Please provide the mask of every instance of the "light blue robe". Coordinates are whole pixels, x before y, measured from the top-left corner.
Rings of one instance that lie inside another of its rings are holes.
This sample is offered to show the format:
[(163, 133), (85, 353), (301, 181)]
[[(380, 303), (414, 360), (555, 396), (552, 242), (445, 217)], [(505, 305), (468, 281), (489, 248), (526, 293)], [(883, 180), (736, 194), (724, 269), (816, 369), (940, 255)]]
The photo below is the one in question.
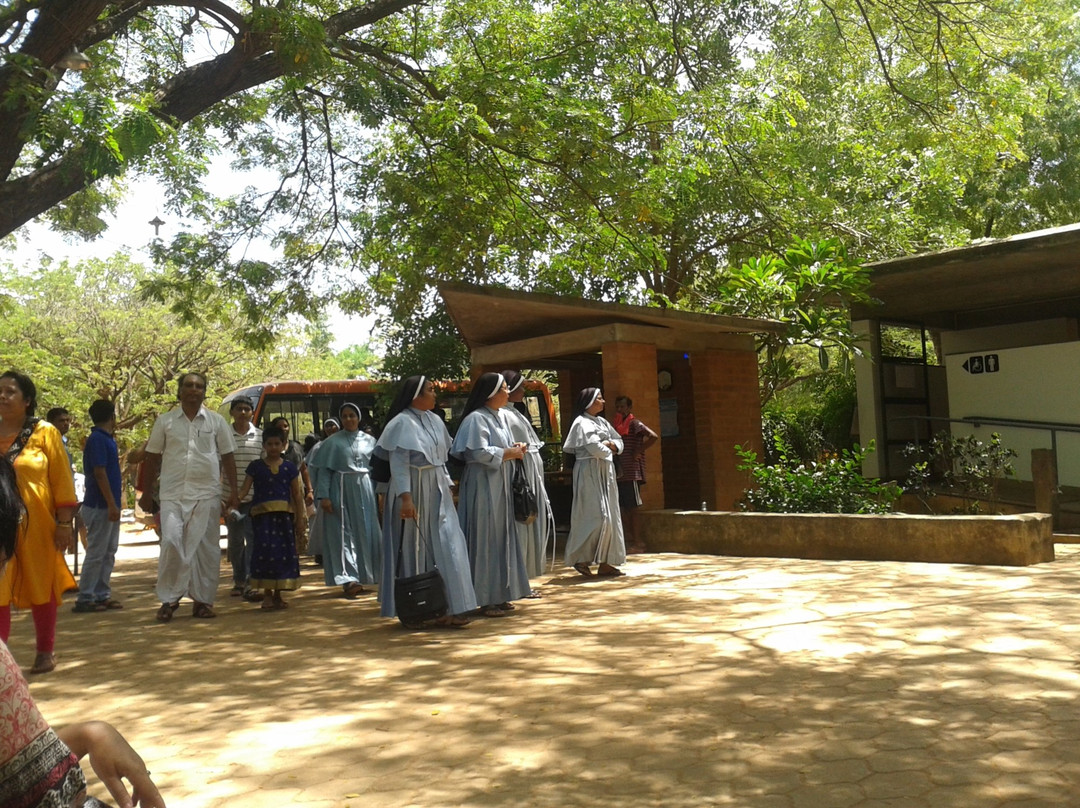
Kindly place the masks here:
[(346, 585), (351, 582), (366, 584), (378, 582), (381, 564), (381, 546), (376, 497), (369, 475), (369, 460), (376, 443), (374, 438), (362, 431), (350, 432), (342, 430), (323, 441), (314, 459), (318, 483), (315, 493), (317, 500), (330, 499), (334, 513), (322, 513), (322, 531), (324, 579), (327, 585)]
[[(444, 581), (451, 614), (461, 614), (477, 609), (467, 549), (454, 506), (450, 479), (445, 463), (452, 442), (442, 419), (430, 412), (407, 408), (389, 423), (380, 437), (375, 453), (391, 463), (391, 478), (385, 499), (382, 535), (383, 558), (382, 579), (386, 584), (380, 588), (381, 614), (385, 617), (397, 616), (392, 581), (397, 577), (410, 577), (437, 567)], [(410, 492), (417, 511), (417, 520), (402, 521), (400, 494)], [(402, 555), (400, 571), (397, 567), (399, 547)]]
[(585, 414), (575, 419), (562, 448), (575, 456), (573, 475), (573, 499), (570, 530), (566, 544), (565, 563), (571, 566), (578, 563), (619, 565), (626, 561), (626, 551), (618, 498), (618, 492), (612, 451), (603, 442), (610, 441), (615, 442), (621, 455), (624, 442), (611, 424), (604, 419)]
[[(314, 513), (309, 520), (308, 529), (308, 554), (314, 556), (321, 556), (323, 552), (322, 534), (324, 513), (321, 508), (320, 503), (317, 499), (314, 505)], [(319, 450), (325, 442), (325, 438), (310, 449), (305, 459), (308, 466), (312, 492), (316, 492), (318, 488), (318, 481), (319, 469), (313, 464)]]
[(543, 461), (540, 452), (544, 444), (537, 435), (529, 419), (510, 403), (502, 411), (513, 441), (527, 444), (527, 452), (523, 462), (529, 483), (537, 498), (537, 518), (529, 525), (515, 521), (515, 525), (524, 556), (527, 572), (531, 578), (543, 574), (549, 541), (554, 537), (555, 529), (554, 518), (546, 491)]
[(513, 440), (500, 412), (482, 406), (464, 418), (450, 450), (466, 463), (459, 486), (458, 515), (467, 543), (477, 601), (482, 606), (492, 606), (528, 596), (531, 590), (512, 510), (512, 465), (502, 459), (504, 449), (512, 446)]

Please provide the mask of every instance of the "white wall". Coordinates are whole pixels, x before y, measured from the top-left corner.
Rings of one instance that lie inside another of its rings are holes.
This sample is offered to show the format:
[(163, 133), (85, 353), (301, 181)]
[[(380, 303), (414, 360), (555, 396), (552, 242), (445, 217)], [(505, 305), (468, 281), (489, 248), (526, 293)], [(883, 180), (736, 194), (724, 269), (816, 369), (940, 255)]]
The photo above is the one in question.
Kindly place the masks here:
[[(1072, 424), (1080, 426), (1080, 342), (1062, 343), (1015, 348), (974, 350), (946, 356), (950, 418), (962, 418), (977, 416)], [(954, 423), (953, 434), (975, 434), (985, 441), (994, 430), (1001, 434), (1003, 444), (1020, 455), (1014, 462), (1018, 479), (1031, 480), (1030, 453), (1032, 448), (1051, 448), (1050, 433), (1011, 427), (986, 427), (976, 430)], [(1080, 434), (1058, 433), (1058, 453), (1059, 485), (1080, 485)], [(963, 363), (977, 356), (985, 363), (989, 353), (997, 356), (997, 372), (972, 373), (964, 369)]]

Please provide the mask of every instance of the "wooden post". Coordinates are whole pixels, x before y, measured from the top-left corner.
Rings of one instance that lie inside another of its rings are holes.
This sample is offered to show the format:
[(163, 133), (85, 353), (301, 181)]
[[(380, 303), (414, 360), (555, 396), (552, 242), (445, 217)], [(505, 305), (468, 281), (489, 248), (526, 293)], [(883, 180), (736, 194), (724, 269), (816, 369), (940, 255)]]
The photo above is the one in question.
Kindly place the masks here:
[(1055, 450), (1042, 448), (1032, 450), (1031, 455), (1032, 478), (1034, 487), (1035, 507), (1037, 512), (1050, 514), (1052, 518), (1052, 523), (1055, 529), (1060, 528), (1060, 513)]

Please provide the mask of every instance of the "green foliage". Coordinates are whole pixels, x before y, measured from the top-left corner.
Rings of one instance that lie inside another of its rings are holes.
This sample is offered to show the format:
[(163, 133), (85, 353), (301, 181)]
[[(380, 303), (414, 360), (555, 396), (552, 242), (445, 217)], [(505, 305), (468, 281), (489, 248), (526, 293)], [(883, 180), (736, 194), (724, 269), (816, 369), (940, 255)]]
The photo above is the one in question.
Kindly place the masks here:
[[(850, 259), (842, 243), (832, 238), (817, 242), (797, 238), (787, 250), (750, 259), (737, 268), (697, 277), (694, 288), (710, 312), (768, 318), (787, 324), (784, 333), (757, 336), (763, 403), (767, 404), (777, 393), (797, 382), (827, 372), (829, 352), (839, 352), (845, 359), (851, 352), (859, 352), (859, 338), (852, 330), (846, 306), (856, 302), (869, 302), (869, 272), (859, 262)], [(816, 348), (816, 367), (800, 360), (793, 348), (801, 344)]]
[[(286, 0), (272, 5), (218, 4), (212, 10), (70, 3), (62, 17), (34, 13), (34, 3), (14, 3), (0, 21), (0, 235), (92, 184), (141, 172), (162, 180), (171, 213), (193, 221), (192, 231), (156, 249), (163, 272), (146, 291), (188, 322), (223, 309), (227, 322), (249, 321), (248, 343), (267, 344), (266, 309), (312, 317), (329, 295), (357, 313), (388, 304), (395, 322), (423, 316), (432, 283), (450, 278), (605, 299), (790, 317), (791, 333), (763, 346), (765, 399), (812, 371), (791, 348), (803, 342), (817, 348), (819, 366), (853, 347), (827, 297), (799, 300), (821, 270), (826, 289), (841, 279), (829, 267), (963, 242), (972, 234), (997, 235), (1073, 221), (1079, 212), (1076, 24), (1072, 2), (895, 5), (881, 0), (783, 3), (704, 0), (665, 4), (601, 0), (537, 3), (478, 0), (347, 4)], [(236, 156), (237, 167), (271, 172), (277, 180), (215, 199), (203, 181), (212, 157), (222, 148)], [(95, 64), (60, 79), (22, 45), (70, 40), (84, 46)], [(111, 188), (51, 218), (55, 225), (93, 236), (114, 193)], [(251, 241), (271, 243), (273, 262), (237, 260)], [(806, 280), (774, 282), (777, 259)], [(828, 244), (833, 256), (788, 255)], [(845, 241), (853, 257), (836, 254), (834, 238)], [(840, 295), (858, 292), (844, 281)]]
[(806, 464), (854, 448), (852, 425), (856, 403), (855, 376), (850, 370), (846, 373), (834, 370), (785, 389), (771, 400), (763, 409), (762, 415), (765, 450), (765, 462), (771, 464), (778, 462), (777, 443), (785, 447), (788, 455)]
[(453, 380), (469, 377), (469, 361), (468, 350), (460, 338), (456, 329), (442, 305), (432, 300), (428, 307), (399, 322), (388, 323), (385, 339), (386, 351), (383, 361), (382, 370), (387, 377), (395, 380), (416, 374), (423, 374), (435, 379)]
[(902, 491), (894, 484), (862, 476), (862, 460), (874, 449), (873, 442), (864, 450), (857, 446), (833, 456), (805, 464), (793, 455), (780, 437), (775, 437), (777, 460), (772, 465), (759, 461), (756, 453), (737, 445), (736, 452), (741, 461), (738, 469), (750, 473), (753, 487), (747, 489), (741, 504), (744, 510), (779, 513), (889, 513)]
[(963, 512), (975, 514), (981, 512), (980, 500), (988, 501), (992, 510), (996, 511), (999, 483), (1003, 478), (1016, 476), (1012, 461), (1017, 456), (1017, 452), (1002, 445), (999, 433), (992, 433), (989, 442), (983, 442), (973, 435), (957, 436), (945, 430), (935, 435), (925, 447), (909, 444), (904, 451), (904, 456), (913, 459), (905, 485), (905, 491), (914, 494), (930, 509), (929, 499), (941, 493), (957, 496), (966, 501)]
[(337, 354), (337, 359), (345, 369), (346, 378), (368, 379), (381, 377), (382, 373), (382, 358), (377, 355), (369, 342), (362, 345), (353, 344)]
[(882, 324), (880, 329), (881, 351), (883, 357), (915, 359), (920, 365), (924, 359), (928, 365), (937, 365), (939, 362), (937, 350), (930, 333), (918, 327), (912, 327), (889, 324)]
[(95, 398), (104, 397), (116, 403), (121, 445), (126, 449), (142, 444), (156, 415), (176, 405), (176, 376), (184, 370), (199, 370), (209, 375), (208, 403), (212, 406), (234, 388), (272, 378), (339, 378), (345, 372), (336, 358), (308, 355), (306, 334), (291, 332), (282, 319), (275, 324), (279, 336), (272, 349), (257, 352), (247, 348), (224, 330), (187, 327), (164, 305), (144, 302), (139, 295), (139, 285), (148, 279), (148, 271), (122, 254), (109, 259), (44, 265), (30, 273), (20, 272), (10, 265), (0, 266), (0, 299), (6, 301), (5, 317), (0, 318), (0, 366), (17, 368), (33, 377), (40, 393), (40, 409), (63, 405), (73, 413), (76, 440), (90, 432), (86, 409)]

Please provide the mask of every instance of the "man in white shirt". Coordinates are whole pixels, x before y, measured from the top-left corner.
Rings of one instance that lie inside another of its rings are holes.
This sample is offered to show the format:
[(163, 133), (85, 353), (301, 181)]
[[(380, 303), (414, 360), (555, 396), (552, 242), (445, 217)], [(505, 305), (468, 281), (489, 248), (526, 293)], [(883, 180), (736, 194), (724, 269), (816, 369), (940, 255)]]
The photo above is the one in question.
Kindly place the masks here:
[(178, 381), (179, 407), (157, 417), (146, 446), (145, 465), (146, 491), (140, 500), (140, 506), (148, 512), (153, 506), (150, 493), (160, 473), (161, 544), (158, 571), (157, 594), (162, 604), (156, 615), (159, 621), (168, 623), (185, 593), (194, 601), (193, 618), (212, 618), (220, 567), (220, 548), (221, 479), (225, 480), (230, 492), (226, 502), (228, 509), (237, 508), (238, 502), (232, 429), (222, 416), (203, 406), (207, 383), (204, 374), (192, 372), (181, 375)]

